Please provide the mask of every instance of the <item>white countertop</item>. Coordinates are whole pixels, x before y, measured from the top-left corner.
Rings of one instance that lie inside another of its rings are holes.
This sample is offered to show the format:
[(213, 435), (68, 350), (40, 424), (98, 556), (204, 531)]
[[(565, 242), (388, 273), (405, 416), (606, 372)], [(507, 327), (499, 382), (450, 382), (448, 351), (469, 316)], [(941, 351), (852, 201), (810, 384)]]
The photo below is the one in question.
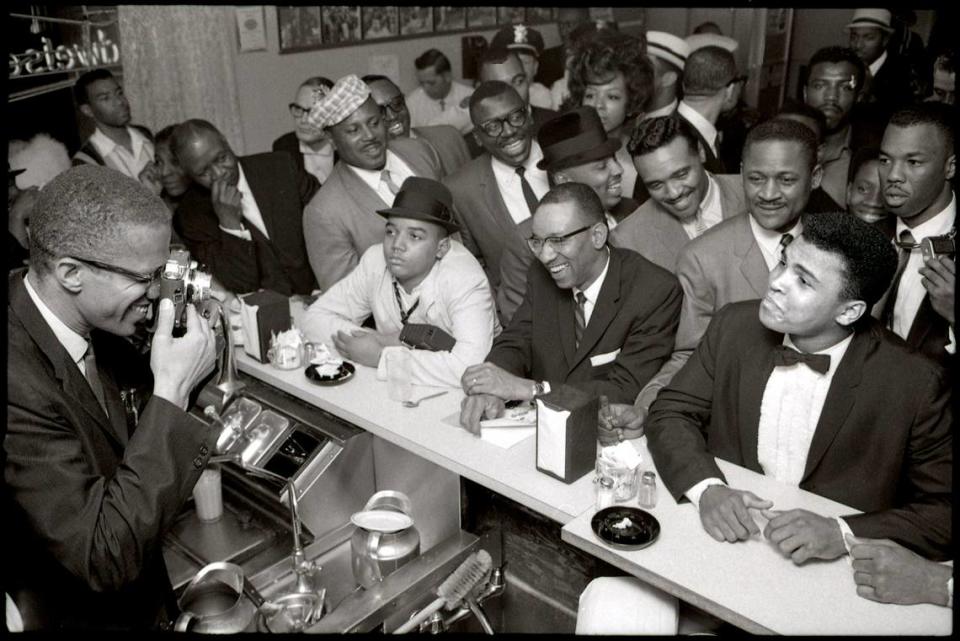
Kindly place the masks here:
[[(388, 398), (388, 384), (376, 379), (376, 369), (357, 365), (354, 377), (337, 386), (320, 386), (307, 379), (302, 369), (280, 370), (257, 361), (238, 349), (237, 363), (240, 370), (343, 419), (442, 467), (476, 482), (562, 524), (568, 522), (593, 506), (594, 499), (593, 474), (589, 473), (569, 485), (536, 470), (535, 461), (535, 437), (528, 438), (507, 449), (484, 441), (461, 428), (458, 423), (460, 404), (464, 396), (462, 390), (452, 388), (443, 396), (425, 401), (418, 408), (406, 408)], [(414, 386), (414, 398), (419, 398), (444, 388)]]
[[(650, 511), (661, 524), (660, 538), (649, 547), (634, 551), (623, 551), (609, 547), (592, 532), (591, 520), (596, 510), (591, 509), (563, 527), (561, 539), (671, 594), (745, 630), (757, 634), (824, 635), (913, 635), (950, 634), (952, 627), (952, 609), (931, 605), (903, 606), (877, 603), (858, 596), (848, 556), (830, 562), (816, 561), (797, 566), (760, 536), (738, 543), (717, 542), (704, 531), (697, 512), (690, 502), (676, 503), (658, 478), (658, 502)], [(750, 490), (762, 498), (774, 501), (774, 510), (803, 508), (825, 516), (840, 516), (859, 512), (836, 502), (718, 459), (730, 486)], [(650, 461), (644, 437), (636, 441), (646, 461)], [(635, 499), (627, 505), (637, 506)]]

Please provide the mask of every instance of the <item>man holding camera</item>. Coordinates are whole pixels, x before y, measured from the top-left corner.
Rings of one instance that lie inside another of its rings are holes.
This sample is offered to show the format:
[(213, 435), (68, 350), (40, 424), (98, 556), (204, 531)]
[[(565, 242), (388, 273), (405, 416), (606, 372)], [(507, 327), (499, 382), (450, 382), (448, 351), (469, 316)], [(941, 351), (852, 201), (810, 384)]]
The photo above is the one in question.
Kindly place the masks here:
[(42, 189), (31, 223), (29, 269), (10, 272), (8, 318), (7, 421), (3, 444), (5, 485), (6, 587), (19, 609), (24, 628), (83, 628), (144, 629), (163, 625), (177, 614), (162, 554), (162, 541), (205, 466), (218, 434), (186, 414), (191, 391), (215, 369), (215, 335), (191, 304), (186, 308), (186, 334), (173, 338), (173, 303), (162, 300), (150, 358), (152, 396), (129, 417), (119, 393), (140, 376), (127, 338), (146, 320), (157, 291), (156, 278), (168, 259), (171, 215), (163, 202), (134, 180), (99, 166), (81, 166), (61, 174)]

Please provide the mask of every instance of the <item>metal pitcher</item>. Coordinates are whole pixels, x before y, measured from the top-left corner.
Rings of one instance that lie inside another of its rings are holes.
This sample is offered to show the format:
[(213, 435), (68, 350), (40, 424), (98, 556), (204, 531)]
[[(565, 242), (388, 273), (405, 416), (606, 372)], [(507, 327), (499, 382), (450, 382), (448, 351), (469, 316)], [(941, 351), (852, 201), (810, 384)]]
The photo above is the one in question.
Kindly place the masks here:
[(175, 624), (175, 630), (182, 632), (217, 633), (226, 634), (256, 630), (256, 614), (263, 600), (245, 577), (241, 568), (235, 564), (224, 562), (215, 562), (207, 565), (198, 572), (185, 589), (179, 600), (179, 605), (182, 612)]
[(376, 493), (371, 497), (363, 510), (352, 515), (351, 522), (358, 527), (351, 538), (352, 568), (356, 582), (365, 588), (370, 588), (397, 569), (418, 556), (420, 551), (420, 536), (414, 525), (411, 502), (407, 496), (401, 492), (388, 490)]

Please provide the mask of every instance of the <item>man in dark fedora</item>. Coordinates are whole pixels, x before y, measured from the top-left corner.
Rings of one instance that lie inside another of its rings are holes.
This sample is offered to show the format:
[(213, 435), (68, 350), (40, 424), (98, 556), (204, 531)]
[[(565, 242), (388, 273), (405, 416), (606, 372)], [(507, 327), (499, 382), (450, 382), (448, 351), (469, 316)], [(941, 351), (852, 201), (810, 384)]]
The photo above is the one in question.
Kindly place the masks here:
[[(615, 229), (620, 221), (626, 218), (638, 208), (636, 201), (622, 195), (621, 177), (624, 170), (614, 155), (622, 144), (619, 138), (609, 138), (595, 109), (589, 105), (556, 116), (544, 124), (536, 136), (544, 157), (536, 166), (546, 171), (551, 186), (572, 182), (582, 183), (593, 189), (603, 204), (605, 219), (609, 230)], [(524, 296), (527, 271), (534, 258), (526, 246), (519, 253), (510, 248), (505, 249), (501, 262), (500, 285), (497, 294), (497, 301), (502, 320), (507, 323)], [(523, 237), (530, 237), (531, 219), (520, 223), (519, 229)]]
[[(386, 355), (399, 350), (410, 351), (411, 381), (416, 384), (457, 387), (466, 366), (482, 361), (500, 328), (489, 283), (479, 262), (458, 242), (449, 237), (460, 229), (453, 218), (451, 193), (444, 185), (431, 179), (412, 176), (405, 180), (390, 208), (376, 211), (386, 219), (384, 241), (367, 249), (354, 269), (325, 292), (305, 313), (303, 325), (308, 339), (327, 344), (345, 358), (378, 369), (378, 378), (386, 379)], [(415, 345), (413, 350), (404, 328), (408, 325), (427, 324), (439, 329), (455, 341), (452, 348), (432, 351), (430, 345)], [(376, 332), (360, 326), (371, 314), (376, 324)]]

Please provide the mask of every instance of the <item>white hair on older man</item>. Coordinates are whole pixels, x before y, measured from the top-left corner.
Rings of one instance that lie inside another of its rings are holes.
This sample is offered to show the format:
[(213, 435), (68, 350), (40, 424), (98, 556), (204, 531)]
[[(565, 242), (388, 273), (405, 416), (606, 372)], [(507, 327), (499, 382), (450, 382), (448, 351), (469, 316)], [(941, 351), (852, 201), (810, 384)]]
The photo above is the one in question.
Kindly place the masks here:
[(42, 187), (56, 176), (71, 167), (71, 160), (64, 144), (45, 133), (39, 133), (28, 141), (20, 140), (10, 140), (8, 146), (8, 158), (11, 169), (27, 169), (16, 177), (17, 186), (22, 189), (34, 186)]

